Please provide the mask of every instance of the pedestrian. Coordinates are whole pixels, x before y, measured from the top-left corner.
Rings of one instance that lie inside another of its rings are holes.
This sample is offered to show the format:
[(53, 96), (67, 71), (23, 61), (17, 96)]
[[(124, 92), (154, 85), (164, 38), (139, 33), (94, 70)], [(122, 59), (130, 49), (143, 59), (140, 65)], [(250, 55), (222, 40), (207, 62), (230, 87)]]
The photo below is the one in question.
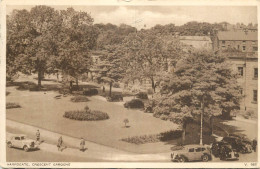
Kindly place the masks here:
[(61, 135), (58, 140), (58, 145), (57, 143), (58, 151), (62, 151), (61, 152), (63, 151), (64, 148), (65, 150), (66, 146), (64, 146), (63, 140)]
[(254, 152), (256, 152), (257, 142), (256, 138), (255, 140), (254, 138), (252, 145)]
[(36, 140), (39, 144), (40, 142), (40, 134), (39, 130), (37, 130), (36, 135)]
[(84, 152), (85, 150), (85, 141), (82, 137), (80, 143), (80, 151)]

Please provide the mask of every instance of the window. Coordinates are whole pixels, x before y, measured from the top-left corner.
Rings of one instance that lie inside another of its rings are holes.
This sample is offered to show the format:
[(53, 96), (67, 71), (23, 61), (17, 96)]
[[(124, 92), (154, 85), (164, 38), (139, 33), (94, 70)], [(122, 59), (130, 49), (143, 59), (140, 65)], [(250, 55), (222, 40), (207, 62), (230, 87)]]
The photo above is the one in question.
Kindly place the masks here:
[(243, 76), (243, 67), (238, 67), (238, 74), (241, 76)]
[(253, 101), (256, 102), (257, 102), (257, 90), (253, 90)]
[(190, 148), (192, 149), (189, 149), (189, 152), (194, 152), (194, 148)]
[(240, 89), (240, 94), (243, 95), (243, 89)]
[(20, 140), (20, 137), (15, 137), (15, 140)]
[(222, 44), (225, 44), (225, 41), (222, 41)]
[(258, 68), (254, 68), (254, 78), (256, 78), (257, 80), (258, 76)]
[(253, 51), (255, 52), (258, 51), (258, 47), (253, 47)]
[(247, 41), (243, 41), (243, 44), (247, 43), (245, 42)]
[(240, 45), (238, 45), (237, 47), (238, 51), (240, 49)]
[(256, 43), (256, 41), (252, 41), (252, 45), (255, 45)]
[(197, 152), (201, 152), (201, 148), (196, 148), (195, 151)]
[(246, 46), (243, 46), (243, 51), (245, 51), (246, 50)]

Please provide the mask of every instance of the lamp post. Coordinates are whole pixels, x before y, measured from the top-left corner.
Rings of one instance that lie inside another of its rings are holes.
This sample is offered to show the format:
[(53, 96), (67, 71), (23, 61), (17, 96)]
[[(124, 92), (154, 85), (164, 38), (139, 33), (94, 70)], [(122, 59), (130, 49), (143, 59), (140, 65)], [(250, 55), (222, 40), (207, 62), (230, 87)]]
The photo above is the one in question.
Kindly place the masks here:
[(203, 121), (204, 107), (204, 95), (202, 96), (201, 107), (201, 119), (200, 134), (200, 145), (203, 145)]

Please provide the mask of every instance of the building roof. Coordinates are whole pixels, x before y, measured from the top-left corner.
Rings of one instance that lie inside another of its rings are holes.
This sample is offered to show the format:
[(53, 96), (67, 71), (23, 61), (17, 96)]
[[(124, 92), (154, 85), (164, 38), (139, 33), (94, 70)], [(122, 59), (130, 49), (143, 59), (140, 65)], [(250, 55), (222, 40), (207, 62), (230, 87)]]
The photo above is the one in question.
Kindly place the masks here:
[(236, 30), (238, 31), (222, 31), (218, 32), (218, 34), (217, 35), (219, 40), (232, 40), (236, 41), (241, 40), (239, 41), (243, 40), (247, 40), (256, 41), (258, 40), (258, 33), (256, 30), (255, 32), (249, 31), (246, 33), (245, 32), (241, 30)]
[(198, 41), (207, 41), (211, 42), (211, 40), (209, 36), (179, 36), (180, 41), (181, 40), (185, 40)]

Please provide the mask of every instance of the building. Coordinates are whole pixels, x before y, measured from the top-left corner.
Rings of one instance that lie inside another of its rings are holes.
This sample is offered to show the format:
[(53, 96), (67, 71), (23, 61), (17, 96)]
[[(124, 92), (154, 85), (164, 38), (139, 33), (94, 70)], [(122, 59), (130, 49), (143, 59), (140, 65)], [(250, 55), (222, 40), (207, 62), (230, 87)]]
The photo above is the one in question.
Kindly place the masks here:
[(229, 53), (228, 56), (231, 62), (232, 62), (233, 68), (234, 70), (238, 71), (239, 75), (239, 77), (237, 80), (241, 87), (242, 87), (241, 94), (244, 96), (241, 102), (240, 109), (241, 110), (246, 111), (251, 110), (257, 113), (258, 107), (258, 59), (257, 54), (248, 53), (244, 53), (240, 52), (241, 53)]
[(258, 33), (257, 31), (241, 30), (235, 30), (231, 31), (219, 31), (217, 34), (217, 35), (214, 40), (214, 50), (218, 50), (223, 51), (229, 49), (234, 49), (243, 52), (257, 52), (258, 50)]
[(179, 36), (179, 38), (180, 42), (181, 42), (191, 47), (193, 47), (197, 49), (205, 49), (212, 50), (213, 46), (212, 43), (213, 45), (211, 38), (208, 36)]
[(241, 94), (244, 96), (241, 102), (240, 110), (246, 111), (253, 110), (257, 115), (258, 105), (258, 48), (258, 38), (257, 31), (243, 30), (234, 30), (232, 31), (224, 31), (218, 32), (214, 40), (214, 50), (218, 50), (221, 51), (227, 55), (231, 62), (234, 70), (238, 71), (240, 76), (237, 80), (241, 87), (242, 87)]

